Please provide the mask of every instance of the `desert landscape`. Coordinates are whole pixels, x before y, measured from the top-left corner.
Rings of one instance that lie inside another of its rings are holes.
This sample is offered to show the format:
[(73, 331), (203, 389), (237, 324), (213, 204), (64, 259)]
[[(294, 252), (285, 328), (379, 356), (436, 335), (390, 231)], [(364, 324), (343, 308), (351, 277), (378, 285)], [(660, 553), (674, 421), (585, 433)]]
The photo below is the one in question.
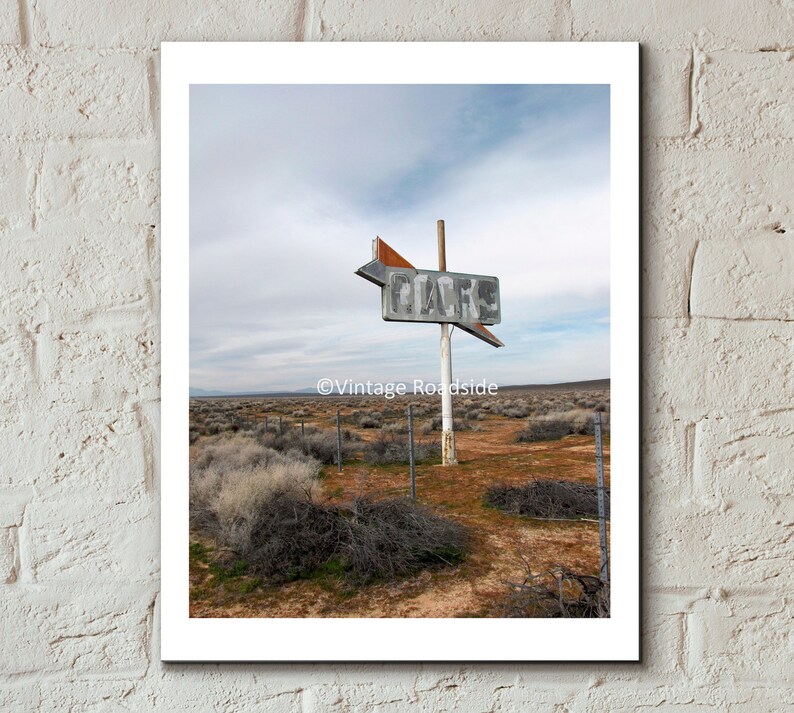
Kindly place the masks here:
[[(190, 399), (190, 612), (192, 617), (499, 617), (608, 615), (609, 591), (599, 580), (599, 529), (595, 497), (596, 461), (593, 415), (598, 410), (603, 422), (605, 484), (609, 485), (609, 380), (543, 387), (507, 387), (495, 395), (459, 397), (455, 404), (458, 465), (441, 467), (439, 397), (407, 395), (390, 398), (363, 396), (315, 396), (196, 398)], [(407, 409), (411, 404), (415, 423), (416, 500), (410, 498)], [(341, 416), (342, 472), (337, 463), (336, 412)]]

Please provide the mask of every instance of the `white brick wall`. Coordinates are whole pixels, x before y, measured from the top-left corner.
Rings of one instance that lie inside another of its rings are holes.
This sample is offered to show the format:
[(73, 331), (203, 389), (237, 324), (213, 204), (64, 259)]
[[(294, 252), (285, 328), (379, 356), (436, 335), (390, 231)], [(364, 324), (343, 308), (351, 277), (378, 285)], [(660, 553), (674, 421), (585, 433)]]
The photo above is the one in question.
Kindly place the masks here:
[[(348, 0), (216, 0), (204, 3), (61, 0), (0, 0), (0, 238), (3, 242), (3, 299), (0, 303), (0, 443), (0, 709), (14, 711), (212, 710), (267, 711), (568, 711), (701, 710), (757, 713), (793, 708), (791, 610), (794, 479), (794, 279), (794, 61), (794, 7), (778, 0), (731, 0), (727, 4), (678, 0), (517, 2), (512, 0), (352, 2)], [(644, 42), (643, 276), (644, 280), (644, 662), (640, 665), (230, 665), (162, 666), (158, 648), (159, 200), (157, 69), (159, 41), (180, 39), (637, 40)]]

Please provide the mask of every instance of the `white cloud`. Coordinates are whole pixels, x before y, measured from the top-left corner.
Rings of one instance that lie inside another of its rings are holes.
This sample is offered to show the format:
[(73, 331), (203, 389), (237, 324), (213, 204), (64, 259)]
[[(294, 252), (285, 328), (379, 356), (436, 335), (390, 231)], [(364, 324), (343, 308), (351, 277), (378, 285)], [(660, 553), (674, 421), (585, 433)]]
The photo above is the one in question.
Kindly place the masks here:
[[(449, 270), (498, 275), (502, 286), (503, 324), (493, 330), (509, 344), (498, 352), (466, 334), (456, 337), (456, 370), (506, 383), (591, 378), (608, 375), (608, 328), (590, 331), (587, 319), (602, 320), (609, 301), (608, 149), (604, 132), (587, 133), (593, 108), (560, 120), (532, 121), (532, 131), (470, 142), (478, 149), (456, 153), (453, 138), (464, 127), (482, 135), (483, 127), (471, 119), (473, 88), (453, 87), (441, 97), (427, 87), (367, 88), (367, 92), (325, 86), (292, 94), (286, 87), (219, 88), (191, 98), (191, 383), (198, 387), (236, 390), (310, 387), (319, 376), (405, 380), (433, 377), (437, 368), (437, 327), (383, 322), (379, 318), (379, 290), (352, 273), (369, 258), (369, 241), (378, 233), (418, 266), (432, 269), (436, 264), (435, 219), (447, 220)], [(526, 327), (573, 319), (580, 325), (538, 349), (521, 338)], [(433, 156), (446, 146), (443, 170), (433, 173)], [(499, 121), (492, 110), (487, 120)]]

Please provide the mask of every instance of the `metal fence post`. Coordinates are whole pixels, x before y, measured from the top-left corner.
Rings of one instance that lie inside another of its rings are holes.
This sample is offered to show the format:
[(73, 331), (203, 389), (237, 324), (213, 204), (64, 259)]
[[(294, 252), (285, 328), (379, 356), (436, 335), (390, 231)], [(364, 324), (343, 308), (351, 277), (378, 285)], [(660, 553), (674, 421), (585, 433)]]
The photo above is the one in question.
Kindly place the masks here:
[(409, 405), (408, 410), (408, 422), (409, 444), (409, 456), (411, 485), (411, 497), (414, 501), (416, 498), (416, 473), (415, 464), (414, 441), (414, 426), (412, 405)]
[(301, 420), (301, 435), (302, 439), (305, 438), (305, 423), (303, 417)]
[(281, 416), (279, 416), (279, 435), (283, 435), (283, 417)]
[(599, 520), (600, 550), (600, 580), (604, 583), (609, 582), (608, 554), (604, 490), (605, 490), (604, 480), (602, 434), (601, 412), (597, 411), (594, 414), (594, 425), (596, 446), (597, 492)]
[(266, 414), (264, 417), (264, 429), (267, 434), (268, 428), (268, 417)]
[(337, 451), (338, 471), (342, 473), (342, 444), (341, 435), (340, 416), (340, 412), (337, 408), (336, 415), (337, 445)]

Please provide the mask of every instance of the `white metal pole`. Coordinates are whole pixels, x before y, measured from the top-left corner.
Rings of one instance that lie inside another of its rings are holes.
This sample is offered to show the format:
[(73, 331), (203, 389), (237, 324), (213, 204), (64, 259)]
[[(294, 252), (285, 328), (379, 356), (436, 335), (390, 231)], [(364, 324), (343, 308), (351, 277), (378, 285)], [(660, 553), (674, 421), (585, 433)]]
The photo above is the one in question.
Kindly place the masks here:
[[(453, 420), (451, 385), (452, 381), (451, 356), (451, 347), (448, 323), (441, 323), (441, 330), (440, 346), (441, 366), (442, 404), (442, 462), (444, 466), (457, 464)], [(437, 220), (439, 271), (446, 272), (445, 236), (445, 226), (443, 220)]]

